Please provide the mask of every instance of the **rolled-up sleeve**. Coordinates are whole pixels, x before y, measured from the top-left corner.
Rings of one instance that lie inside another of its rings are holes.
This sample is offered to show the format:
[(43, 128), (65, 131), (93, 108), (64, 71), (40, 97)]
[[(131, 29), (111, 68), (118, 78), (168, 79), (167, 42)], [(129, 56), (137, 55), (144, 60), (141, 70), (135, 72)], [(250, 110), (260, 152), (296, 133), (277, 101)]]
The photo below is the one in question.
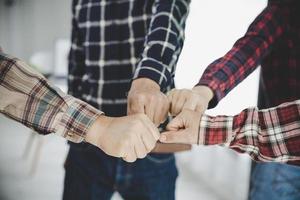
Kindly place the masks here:
[(80, 142), (84, 140), (88, 130), (93, 123), (102, 113), (96, 109), (84, 102), (64, 93), (59, 89), (53, 86), (39, 73), (34, 70), (22, 61), (16, 58), (0, 53), (0, 112), (6, 116), (15, 120), (36, 131), (40, 134), (46, 134), (55, 133), (64, 137), (73, 142)]

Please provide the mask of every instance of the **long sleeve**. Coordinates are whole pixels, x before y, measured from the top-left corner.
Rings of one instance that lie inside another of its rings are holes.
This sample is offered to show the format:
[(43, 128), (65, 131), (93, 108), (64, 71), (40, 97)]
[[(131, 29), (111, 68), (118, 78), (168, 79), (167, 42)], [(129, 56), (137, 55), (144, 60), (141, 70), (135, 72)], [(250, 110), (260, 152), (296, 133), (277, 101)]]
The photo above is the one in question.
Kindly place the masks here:
[(141, 59), (136, 68), (134, 79), (143, 77), (151, 79), (158, 83), (161, 87), (161, 91), (165, 91), (167, 86), (171, 86), (175, 72), (176, 63), (183, 46), (185, 22), (188, 14), (190, 0), (157, 0), (153, 7), (153, 14), (145, 41), (144, 48)]
[(43, 76), (32, 69), (20, 60), (11, 57), (0, 52), (0, 113), (19, 122), (41, 134), (46, 134), (55, 133), (62, 136), (71, 141), (75, 142), (79, 142), (83, 141), (89, 128), (102, 112), (99, 111), (85, 103), (71, 96), (65, 94), (58, 89), (50, 85), (48, 81)]
[(253, 160), (264, 162), (286, 162), (291, 164), (300, 165), (300, 100), (282, 104), (276, 107), (262, 110), (258, 110), (257, 108), (249, 108), (234, 116), (219, 116), (213, 117), (205, 115), (201, 118), (199, 143), (206, 145), (223, 144), (236, 151), (249, 154)]
[(211, 108), (216, 106), (219, 101), (258, 67), (261, 63), (262, 59), (266, 57), (287, 29), (287, 23), (289, 19), (289, 10), (291, 1), (286, 0), (280, 1), (271, 0), (268, 5), (251, 24), (244, 36), (236, 41), (231, 50), (230, 50), (222, 57), (214, 61), (207, 67), (202, 76), (198, 85), (205, 85), (211, 88), (214, 93), (214, 97), (209, 106)]

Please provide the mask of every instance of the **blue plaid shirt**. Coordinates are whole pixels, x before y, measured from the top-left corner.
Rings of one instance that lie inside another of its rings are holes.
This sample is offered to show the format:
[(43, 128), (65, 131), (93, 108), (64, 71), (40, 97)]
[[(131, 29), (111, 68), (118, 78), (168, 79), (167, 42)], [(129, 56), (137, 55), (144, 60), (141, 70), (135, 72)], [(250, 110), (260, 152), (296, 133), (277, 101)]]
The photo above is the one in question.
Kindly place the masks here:
[(145, 77), (153, 80), (159, 84), (162, 92), (166, 92), (174, 86), (174, 76), (177, 59), (183, 47), (185, 22), (188, 13), (190, 0), (74, 0), (72, 7), (73, 18), (72, 21), (72, 45), (69, 57), (69, 68), (68, 85), (70, 94), (83, 100), (103, 111), (110, 116), (119, 116), (126, 115), (126, 111), (127, 101), (126, 94), (130, 88), (131, 82), (135, 78)]

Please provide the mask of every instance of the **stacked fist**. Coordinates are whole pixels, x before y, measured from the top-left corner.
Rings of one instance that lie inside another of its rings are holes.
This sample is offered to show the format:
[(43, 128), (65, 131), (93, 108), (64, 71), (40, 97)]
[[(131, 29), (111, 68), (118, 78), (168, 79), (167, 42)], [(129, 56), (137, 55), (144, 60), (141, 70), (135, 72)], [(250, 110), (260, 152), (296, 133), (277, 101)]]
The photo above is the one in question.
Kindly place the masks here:
[[(158, 84), (150, 79), (145, 78), (141, 78), (133, 81), (131, 88), (128, 94), (128, 103), (127, 110), (128, 116), (120, 117), (114, 117), (100, 116), (91, 127), (86, 137), (86, 141), (100, 148), (107, 154), (116, 157), (122, 158), (128, 162), (133, 162), (139, 158), (143, 158), (154, 149), (158, 140), (164, 143), (178, 143), (193, 144), (197, 142), (197, 131), (202, 113), (207, 109), (208, 103), (211, 99), (213, 95), (212, 91), (206, 86), (198, 86), (190, 90), (173, 90), (166, 95), (161, 92)], [(173, 116), (177, 116), (166, 126), (167, 132), (160, 134), (157, 127), (167, 119), (169, 113)]]

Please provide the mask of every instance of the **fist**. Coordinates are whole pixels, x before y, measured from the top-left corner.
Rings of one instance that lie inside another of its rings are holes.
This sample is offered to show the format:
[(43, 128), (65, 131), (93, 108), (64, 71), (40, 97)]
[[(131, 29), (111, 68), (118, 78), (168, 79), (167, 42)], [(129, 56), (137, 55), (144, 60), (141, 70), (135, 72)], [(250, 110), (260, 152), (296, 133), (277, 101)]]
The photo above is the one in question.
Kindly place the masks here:
[(201, 113), (194, 111), (186, 109), (184, 109), (181, 113), (174, 118), (166, 127), (167, 131), (161, 134), (160, 138), (160, 142), (165, 143), (169, 143), (188, 144), (197, 144), (199, 139), (199, 127), (200, 123)]
[(130, 115), (139, 113), (143, 113), (147, 115), (150, 120), (157, 126), (164, 122), (167, 117), (169, 109), (169, 101), (166, 95), (160, 91), (160, 86), (155, 82), (149, 79), (145, 78), (140, 78), (133, 81), (131, 88), (128, 94), (128, 99), (127, 114)]
[(187, 109), (201, 113), (202, 113), (207, 109), (209, 101), (212, 99), (213, 95), (212, 91), (207, 87), (205, 86), (197, 86), (192, 89), (193, 90), (187, 89), (175, 89), (171, 90), (168, 94), (168, 98), (170, 103), (170, 111), (171, 115), (176, 116), (184, 109)]
[(159, 138), (159, 131), (149, 119), (146, 115), (142, 114), (136, 114), (129, 116), (112, 118), (112, 117), (101, 116), (92, 126), (86, 138), (87, 142), (88, 142), (98, 147), (103, 150), (107, 154), (116, 157), (122, 157), (125, 161), (130, 162), (134, 162), (138, 158), (144, 158), (147, 154), (153, 150)]

